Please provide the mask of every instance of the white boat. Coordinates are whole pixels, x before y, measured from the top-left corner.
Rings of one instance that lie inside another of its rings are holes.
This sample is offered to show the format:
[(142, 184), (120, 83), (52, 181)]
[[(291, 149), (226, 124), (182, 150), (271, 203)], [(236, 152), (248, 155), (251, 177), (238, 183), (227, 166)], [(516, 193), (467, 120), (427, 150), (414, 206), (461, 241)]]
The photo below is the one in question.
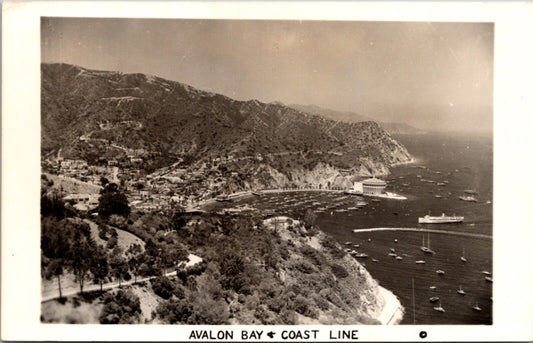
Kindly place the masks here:
[(463, 248), (463, 253), (460, 259), (461, 259), (462, 262), (466, 263), (467, 261), (467, 259), (465, 257), (464, 246)]
[(403, 260), (403, 257), (399, 256), (396, 256), (396, 260)]
[(426, 215), (423, 217), (419, 217), (418, 219), (418, 223), (423, 224), (432, 224), (453, 223), (459, 223), (464, 221), (464, 217), (460, 216), (446, 216), (443, 212), (441, 216), (434, 216)]
[(392, 252), (388, 253), (388, 256), (396, 257), (398, 255), (395, 253)]
[(431, 290), (435, 290), (438, 288), (435, 286), (430, 286), (429, 289)]
[(479, 306), (477, 302), (476, 303), (472, 308), (472, 309), (476, 311), (481, 312), (482, 310)]
[(439, 311), (437, 312), (442, 312), (444, 313), (445, 311), (440, 302), (439, 301), (439, 305), (435, 307), (434, 306), (434, 310)]
[(424, 264), (427, 263), (423, 260), (418, 260), (414, 263), (419, 264)]
[(494, 280), (490, 277), (489, 276), (485, 277), (485, 280), (488, 282), (492, 283), (493, 281)]
[(437, 270), (436, 273), (440, 275), (444, 275), (446, 273), (442, 270)]
[(357, 258), (366, 258), (369, 256), (365, 253), (359, 253), (354, 256)]
[(463, 291), (461, 286), (460, 286), (458, 291), (457, 289), (457, 293), (464, 296), (466, 293), (465, 294), (464, 289)]
[(435, 302), (439, 301), (439, 297), (438, 297), (434, 296), (436, 297), (431, 297), (430, 296), (429, 301), (433, 303), (434, 302)]
[(460, 196), (459, 199), (465, 201), (473, 202), (477, 202), (478, 200), (473, 196)]
[(380, 261), (377, 259), (372, 258), (372, 262), (378, 263)]
[(428, 245), (426, 248), (424, 240), (424, 236), (423, 235), (423, 239), (422, 246), (420, 248), (424, 253), (433, 254), (435, 254), (435, 252), (430, 249), (430, 243), (429, 232), (428, 235)]
[(489, 275), (490, 277), (491, 273), (489, 271), (483, 270), (485, 271), (480, 272), (485, 275)]

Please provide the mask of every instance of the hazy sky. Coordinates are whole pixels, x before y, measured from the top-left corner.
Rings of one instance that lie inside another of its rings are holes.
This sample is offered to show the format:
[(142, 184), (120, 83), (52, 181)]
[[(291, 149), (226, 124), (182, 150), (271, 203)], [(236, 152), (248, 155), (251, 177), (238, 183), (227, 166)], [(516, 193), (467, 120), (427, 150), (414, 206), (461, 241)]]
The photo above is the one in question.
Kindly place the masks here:
[(220, 93), (239, 100), (257, 99), (264, 102), (280, 101), (286, 104), (312, 104), (336, 110), (351, 111), (383, 121), (405, 122), (420, 128), (439, 130), (492, 131), (493, 55), (494, 25), (481, 23), (448, 23), (277, 21), (148, 19), (43, 18), (41, 27), (43, 62), (65, 62), (93, 69), (146, 73), (189, 84), (200, 89)]

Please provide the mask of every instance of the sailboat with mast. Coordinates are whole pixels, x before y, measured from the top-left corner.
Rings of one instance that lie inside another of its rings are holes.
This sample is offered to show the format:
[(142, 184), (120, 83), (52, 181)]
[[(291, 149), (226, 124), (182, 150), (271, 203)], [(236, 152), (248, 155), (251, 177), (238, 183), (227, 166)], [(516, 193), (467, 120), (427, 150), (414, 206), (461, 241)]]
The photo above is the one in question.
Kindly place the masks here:
[(435, 254), (435, 252), (430, 249), (430, 241), (429, 232), (428, 234), (427, 247), (425, 246), (424, 237), (423, 235), (422, 247), (421, 245), (420, 249), (425, 253), (432, 254)]
[(443, 307), (442, 306), (441, 302), (439, 300), (439, 302), (438, 306), (436, 306), (433, 308), (435, 311), (442, 312), (444, 313), (445, 311)]
[(464, 263), (468, 262), (467, 261), (467, 260), (465, 256), (465, 250), (463, 245), (463, 252), (461, 257), (461, 261)]

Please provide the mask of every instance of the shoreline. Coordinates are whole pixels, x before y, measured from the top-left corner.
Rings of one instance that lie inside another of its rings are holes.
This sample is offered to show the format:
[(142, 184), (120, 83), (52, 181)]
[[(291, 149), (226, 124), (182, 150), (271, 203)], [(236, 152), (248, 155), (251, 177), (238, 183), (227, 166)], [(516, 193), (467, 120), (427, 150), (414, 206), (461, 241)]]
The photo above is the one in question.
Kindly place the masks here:
[(391, 291), (381, 286), (378, 285), (379, 293), (385, 300), (385, 305), (381, 311), (380, 315), (376, 319), (381, 322), (382, 325), (396, 325), (400, 323), (403, 318), (404, 313), (404, 309), (399, 300)]
[(402, 162), (392, 163), (390, 166), (391, 168), (399, 166), (413, 164), (420, 163), (421, 161), (420, 159), (415, 157), (411, 157), (408, 161)]

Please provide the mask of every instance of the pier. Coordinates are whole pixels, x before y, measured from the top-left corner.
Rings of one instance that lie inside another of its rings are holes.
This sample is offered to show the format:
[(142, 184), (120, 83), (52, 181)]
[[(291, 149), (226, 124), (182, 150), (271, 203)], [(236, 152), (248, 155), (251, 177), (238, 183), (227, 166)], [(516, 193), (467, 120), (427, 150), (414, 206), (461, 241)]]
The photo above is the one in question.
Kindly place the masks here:
[(353, 229), (352, 232), (355, 233), (373, 232), (382, 231), (396, 231), (419, 232), (424, 232), (442, 234), (455, 235), (459, 236), (477, 238), (488, 239), (492, 239), (492, 236), (483, 234), (475, 233), (464, 232), (454, 231), (448, 231), (432, 229), (410, 228), (367, 228), (365, 229)]

